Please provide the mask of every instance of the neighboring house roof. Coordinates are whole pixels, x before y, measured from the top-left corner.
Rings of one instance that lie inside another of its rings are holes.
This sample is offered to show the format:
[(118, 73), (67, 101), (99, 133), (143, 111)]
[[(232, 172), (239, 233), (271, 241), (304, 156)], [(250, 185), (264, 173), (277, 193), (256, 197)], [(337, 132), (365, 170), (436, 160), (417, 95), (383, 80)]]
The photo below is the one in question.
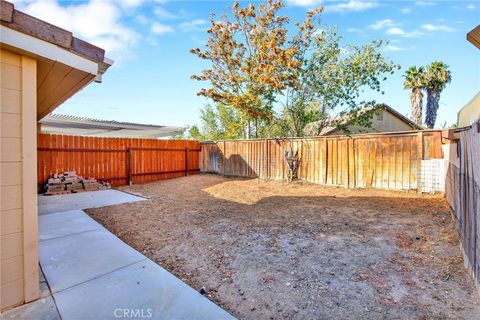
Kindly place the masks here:
[(139, 124), (126, 122), (110, 121), (65, 115), (55, 114), (51, 114), (40, 120), (42, 132), (49, 133), (86, 136), (107, 137), (153, 138), (169, 137), (185, 133), (186, 127), (167, 126), (144, 124)]
[(0, 0), (0, 39), (2, 48), (35, 59), (37, 64), (37, 119), (41, 119), (62, 103), (91, 82), (95, 81), (100, 82), (102, 74), (112, 65), (113, 61), (105, 57), (105, 51), (94, 45), (77, 38), (70, 32), (17, 10), (12, 3)]
[[(390, 113), (399, 119), (404, 122), (412, 128), (412, 130), (424, 130), (425, 128), (418, 125), (410, 119), (400, 113), (386, 104), (382, 104), (383, 110)], [(349, 121), (350, 116), (347, 114), (339, 117), (338, 116), (332, 117), (327, 121), (327, 125), (321, 131), (319, 135), (327, 135), (337, 130), (336, 126), (329, 126), (328, 123), (330, 122), (337, 121), (345, 123)], [(312, 134), (317, 131), (317, 128), (322, 125), (322, 121), (317, 121), (308, 124), (305, 128), (305, 131), (310, 134)], [(368, 106), (359, 112), (363, 111), (371, 110), (372, 106)]]
[(478, 26), (467, 33), (467, 40), (469, 41), (478, 48), (480, 49), (480, 25), (478, 25)]

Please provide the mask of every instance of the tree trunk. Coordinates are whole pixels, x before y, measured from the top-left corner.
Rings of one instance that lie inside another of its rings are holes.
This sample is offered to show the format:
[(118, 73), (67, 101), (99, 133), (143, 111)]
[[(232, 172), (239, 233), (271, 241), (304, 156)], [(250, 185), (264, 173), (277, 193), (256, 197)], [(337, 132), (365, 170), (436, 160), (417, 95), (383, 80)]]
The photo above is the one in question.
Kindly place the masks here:
[(426, 124), (428, 128), (433, 129), (435, 125), (437, 115), (438, 107), (439, 109), (440, 92), (438, 92), (431, 90), (427, 90), (427, 98), (426, 113), (425, 124)]
[(298, 154), (298, 150), (293, 151), (293, 148), (290, 148), (290, 150), (286, 149), (284, 151), (284, 158), (287, 164), (287, 166), (289, 170), (288, 178), (288, 182), (292, 182), (293, 181), (298, 180), (298, 171), (300, 163), (299, 155)]
[(410, 96), (411, 104), (411, 109), (412, 119), (417, 125), (422, 126), (422, 116), (423, 100), (423, 96), (422, 89), (420, 88), (413, 88)]

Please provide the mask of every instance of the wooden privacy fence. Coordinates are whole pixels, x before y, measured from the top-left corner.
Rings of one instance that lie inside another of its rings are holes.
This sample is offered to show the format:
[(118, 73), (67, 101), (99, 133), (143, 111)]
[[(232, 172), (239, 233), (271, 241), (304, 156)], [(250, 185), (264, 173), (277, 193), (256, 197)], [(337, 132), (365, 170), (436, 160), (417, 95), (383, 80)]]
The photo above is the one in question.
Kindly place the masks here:
[(446, 198), (453, 210), (456, 227), (460, 237), (461, 246), (463, 251), (465, 266), (474, 279), (479, 293), (480, 293), (480, 119), (479, 122), (467, 130), (460, 132), (459, 140), (450, 147), (448, 171), (446, 177)]
[(432, 130), (385, 134), (371, 134), (347, 136), (316, 137), (312, 138), (241, 140), (209, 142), (201, 144), (200, 165), (200, 171), (216, 173), (229, 176), (256, 177), (263, 179), (285, 180), (288, 176), (288, 169), (284, 159), (284, 150), (289, 149), (298, 150), (301, 160), (299, 171), (299, 179), (314, 183), (355, 188), (367, 187), (400, 190), (419, 189), (422, 182), (419, 178), (423, 160), (442, 159), (441, 138), (441, 131)]
[(183, 140), (134, 139), (126, 138), (104, 138), (60, 135), (38, 134), (37, 138), (38, 158), (38, 181), (39, 189), (52, 173), (59, 173), (64, 171), (73, 170), (85, 177), (94, 177), (100, 180), (110, 182), (114, 187), (131, 183), (143, 183), (179, 177), (199, 172), (199, 153), (200, 149), (198, 141)]

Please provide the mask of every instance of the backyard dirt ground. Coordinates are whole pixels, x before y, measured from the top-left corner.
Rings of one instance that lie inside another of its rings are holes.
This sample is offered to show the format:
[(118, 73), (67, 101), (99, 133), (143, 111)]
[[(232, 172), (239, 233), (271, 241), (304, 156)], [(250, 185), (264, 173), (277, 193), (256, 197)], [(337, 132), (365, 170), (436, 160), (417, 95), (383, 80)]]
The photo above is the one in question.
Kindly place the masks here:
[(206, 287), (208, 297), (236, 317), (243, 319), (278, 319), (282, 318), (317, 319), (480, 319), (480, 307), (473, 282), (465, 272), (457, 236), (446, 202), (439, 196), (421, 196), (414, 193), (373, 190), (354, 190), (297, 183), (288, 185), (277, 182), (226, 178), (214, 175), (199, 175), (154, 183), (119, 188), (126, 191), (141, 194), (150, 200), (89, 210), (89, 214), (124, 241), (156, 262), (196, 289)]

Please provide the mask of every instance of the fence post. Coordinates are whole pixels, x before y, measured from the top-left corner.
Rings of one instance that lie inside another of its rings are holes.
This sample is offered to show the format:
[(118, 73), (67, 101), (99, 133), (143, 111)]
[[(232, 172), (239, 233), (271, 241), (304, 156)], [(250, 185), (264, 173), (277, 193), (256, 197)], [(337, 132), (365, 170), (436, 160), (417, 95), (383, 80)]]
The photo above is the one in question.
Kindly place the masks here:
[(267, 174), (268, 160), (267, 144), (267, 140), (262, 140), (262, 143), (264, 158), (263, 164), (262, 173), (264, 177), (264, 180), (267, 180), (268, 178)]
[(266, 139), (267, 157), (267, 171), (266, 169), (267, 179), (269, 180), (273, 180), (272, 177), (272, 170), (271, 165), (272, 167), (271, 150), (271, 144), (269, 139)]
[(131, 186), (133, 183), (132, 178), (132, 174), (131, 170), (132, 166), (132, 159), (131, 155), (132, 155), (130, 146), (127, 150), (127, 168), (128, 180), (128, 184)]
[(424, 157), (423, 135), (423, 133), (421, 130), (417, 135), (417, 186), (417, 193), (422, 193), (422, 183), (421, 168), (421, 164)]
[(327, 185), (328, 179), (328, 141), (326, 137), (325, 140), (325, 164), (324, 181), (324, 185)]
[(222, 160), (223, 172), (223, 176), (225, 176), (226, 172), (226, 160), (227, 162), (226, 153), (226, 143), (224, 139), (223, 144), (223, 155)]
[(354, 144), (354, 138), (350, 136), (347, 141), (347, 188), (351, 188), (354, 189), (355, 187), (355, 168), (354, 157), (355, 153)]
[(188, 176), (188, 152), (189, 152), (188, 148), (185, 148), (185, 176)]

